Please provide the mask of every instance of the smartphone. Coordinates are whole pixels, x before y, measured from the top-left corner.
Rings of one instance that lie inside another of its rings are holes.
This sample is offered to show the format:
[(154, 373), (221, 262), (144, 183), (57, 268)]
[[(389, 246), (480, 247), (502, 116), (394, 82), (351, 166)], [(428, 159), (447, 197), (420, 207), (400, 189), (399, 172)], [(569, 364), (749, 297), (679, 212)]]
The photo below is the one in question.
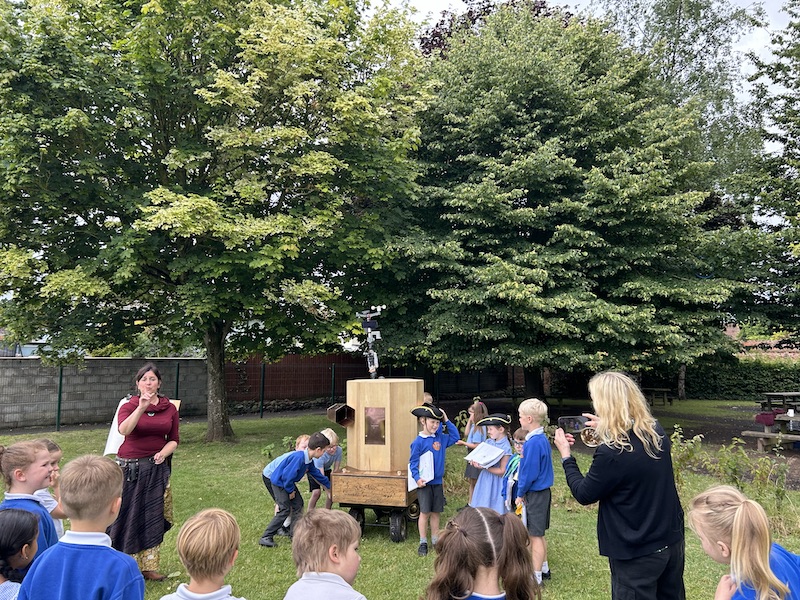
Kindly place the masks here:
[(577, 436), (582, 430), (586, 428), (586, 424), (588, 420), (587, 417), (577, 415), (579, 416), (565, 416), (559, 417), (557, 422), (559, 428), (563, 429), (565, 433), (570, 433)]

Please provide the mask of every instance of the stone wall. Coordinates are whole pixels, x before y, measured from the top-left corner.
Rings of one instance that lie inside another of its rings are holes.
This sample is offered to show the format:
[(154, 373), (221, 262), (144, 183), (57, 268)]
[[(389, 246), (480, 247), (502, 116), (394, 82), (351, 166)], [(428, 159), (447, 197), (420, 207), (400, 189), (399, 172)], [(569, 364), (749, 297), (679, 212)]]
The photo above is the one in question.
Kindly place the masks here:
[[(148, 360), (139, 359), (87, 358), (81, 366), (44, 366), (39, 358), (0, 358), (0, 420), (3, 428), (12, 428), (36, 426), (50, 426), (87, 423), (110, 423), (120, 399), (137, 391), (134, 383), (136, 371)], [(207, 403), (206, 359), (178, 358), (160, 358), (152, 360), (160, 370), (162, 377), (162, 392), (169, 397), (181, 399), (181, 414), (187, 416), (206, 414)], [(61, 390), (59, 403), (59, 386)]]

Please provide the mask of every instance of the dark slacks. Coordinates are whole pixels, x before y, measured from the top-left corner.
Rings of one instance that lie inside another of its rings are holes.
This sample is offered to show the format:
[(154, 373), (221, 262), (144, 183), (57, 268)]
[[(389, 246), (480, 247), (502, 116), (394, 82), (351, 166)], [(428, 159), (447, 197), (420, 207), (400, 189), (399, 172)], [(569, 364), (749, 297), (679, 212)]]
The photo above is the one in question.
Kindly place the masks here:
[[(294, 498), (290, 499), (289, 494), (285, 489), (278, 486), (273, 483), (271, 487), (276, 502), (279, 508), (278, 512), (270, 522), (264, 532), (263, 537), (272, 538), (280, 528), (287, 517), (291, 514), (298, 516), (302, 514), (304, 504), (302, 496), (298, 489), (295, 490)], [(290, 527), (290, 535), (292, 535), (297, 519), (292, 520)]]
[(681, 541), (657, 552), (637, 558), (625, 560), (609, 558), (612, 588), (612, 600), (685, 600), (685, 591), (683, 578), (685, 557), (685, 542)]

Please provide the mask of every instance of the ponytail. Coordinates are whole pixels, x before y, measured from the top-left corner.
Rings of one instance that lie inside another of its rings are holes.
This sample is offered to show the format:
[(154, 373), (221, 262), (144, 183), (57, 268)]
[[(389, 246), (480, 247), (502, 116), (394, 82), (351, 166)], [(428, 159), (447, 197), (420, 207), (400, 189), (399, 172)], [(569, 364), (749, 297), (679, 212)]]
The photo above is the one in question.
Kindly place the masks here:
[(702, 535), (711, 543), (722, 542), (730, 548), (731, 574), (737, 584), (737, 590), (745, 583), (756, 591), (756, 600), (783, 600), (789, 592), (788, 587), (774, 575), (769, 564), (772, 542), (767, 515), (762, 506), (731, 486), (715, 486), (698, 495), (691, 502), (688, 517), (690, 529)]
[(532, 600), (540, 597), (539, 587), (534, 583), (532, 578), (533, 568), (531, 553), (528, 548), (529, 544), (529, 537), (526, 529), (521, 520), (513, 513), (506, 513), (500, 517), (503, 525), (503, 536), (502, 547), (498, 561), (499, 573), (508, 600)]

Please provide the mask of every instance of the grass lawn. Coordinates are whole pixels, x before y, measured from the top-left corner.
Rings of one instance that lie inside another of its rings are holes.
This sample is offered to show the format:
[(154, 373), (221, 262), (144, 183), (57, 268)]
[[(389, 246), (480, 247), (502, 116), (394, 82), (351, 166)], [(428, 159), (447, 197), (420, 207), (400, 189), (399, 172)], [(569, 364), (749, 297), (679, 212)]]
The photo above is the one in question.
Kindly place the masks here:
[[(235, 595), (253, 600), (280, 600), (296, 577), (287, 538), (276, 538), (279, 546), (271, 549), (259, 547), (258, 540), (272, 513), (273, 504), (261, 481), (261, 470), (270, 459), (261, 452), (269, 444), (275, 444), (274, 453), (281, 453), (283, 437), (312, 432), (332, 425), (323, 415), (303, 415), (294, 417), (237, 420), (232, 423), (239, 442), (228, 444), (204, 442), (205, 424), (183, 424), (181, 431), (181, 443), (175, 455), (172, 483), (175, 502), (176, 527), (167, 535), (162, 550), (162, 572), (171, 575), (165, 583), (147, 582), (146, 600), (155, 600), (175, 589), (178, 583), (189, 581), (174, 550), (177, 529), (189, 516), (205, 507), (222, 507), (235, 515), (242, 529), (242, 542), (238, 560), (228, 579)], [(596, 507), (582, 507), (573, 500), (566, 486), (558, 458), (553, 493), (552, 524), (547, 536), (553, 578), (543, 592), (543, 597), (574, 600), (606, 598), (610, 596), (610, 584), (606, 559), (597, 555), (596, 528)], [(422, 559), (416, 555), (418, 537), (415, 523), (409, 523), (409, 539), (398, 545), (390, 541), (388, 528), (368, 526), (361, 544), (362, 563), (354, 587), (371, 600), (417, 599), (432, 576), (434, 554)], [(705, 556), (695, 535), (687, 530), (687, 561), (685, 575), (688, 598), (712, 598), (718, 578), (728, 570)], [(48, 434), (63, 447), (65, 462), (81, 454), (101, 452), (104, 447), (107, 429), (87, 429)], [(466, 502), (466, 484), (461, 477), (464, 451), (458, 447), (448, 451), (448, 475), (445, 482), (448, 503), (442, 523)], [(689, 473), (683, 496), (684, 504), (696, 493), (715, 483), (710, 477)], [(800, 499), (800, 493), (790, 492), (781, 517), (797, 523), (796, 505)], [(789, 534), (775, 539), (791, 550), (800, 552), (800, 531), (790, 526)], [(0, 443), (5, 445), (24, 438), (19, 435), (0, 435)], [(591, 459), (589, 455), (578, 455), (584, 473)], [(367, 523), (375, 520), (374, 513), (367, 511)], [(300, 486), (308, 500), (307, 483)], [(681, 413), (689, 403), (680, 403)], [(344, 429), (337, 428), (344, 439)]]

